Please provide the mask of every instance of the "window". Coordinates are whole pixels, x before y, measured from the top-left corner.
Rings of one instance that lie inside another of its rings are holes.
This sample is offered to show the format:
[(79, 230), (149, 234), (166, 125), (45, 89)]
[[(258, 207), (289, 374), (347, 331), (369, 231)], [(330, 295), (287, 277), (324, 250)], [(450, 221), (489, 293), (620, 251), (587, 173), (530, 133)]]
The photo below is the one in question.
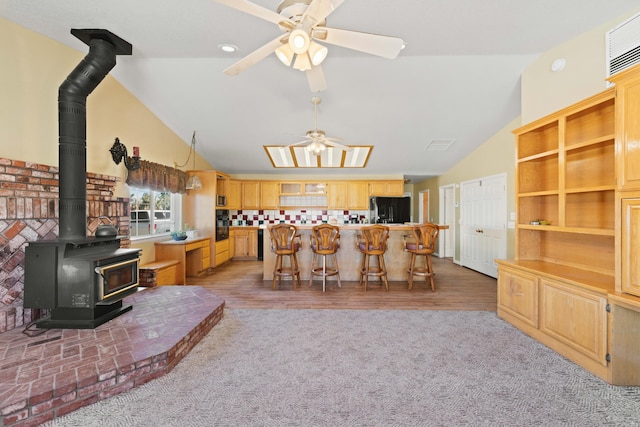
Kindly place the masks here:
[(181, 206), (181, 195), (168, 192), (159, 192), (148, 189), (136, 188), (132, 187), (130, 196), (131, 214), (131, 225), (130, 227), (132, 239), (152, 236), (166, 234), (181, 228), (176, 226), (179, 222)]

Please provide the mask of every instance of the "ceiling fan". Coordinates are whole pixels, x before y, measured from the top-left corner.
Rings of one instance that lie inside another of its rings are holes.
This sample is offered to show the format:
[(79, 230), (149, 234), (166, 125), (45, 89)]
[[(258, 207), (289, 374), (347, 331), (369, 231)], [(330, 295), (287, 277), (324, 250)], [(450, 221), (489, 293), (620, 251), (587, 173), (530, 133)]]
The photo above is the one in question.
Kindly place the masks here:
[(306, 149), (316, 156), (320, 155), (324, 151), (329, 147), (333, 147), (345, 151), (350, 151), (351, 147), (338, 143), (337, 141), (342, 141), (342, 138), (332, 137), (328, 137), (324, 131), (317, 128), (317, 107), (321, 100), (320, 98), (313, 96), (310, 101), (314, 104), (314, 129), (306, 132), (305, 140), (286, 146), (291, 147), (303, 145), (306, 145)]
[(317, 92), (326, 89), (324, 74), (320, 65), (327, 55), (329, 49), (316, 41), (335, 45), (391, 59), (397, 56), (404, 44), (401, 38), (326, 27), (326, 18), (345, 0), (283, 0), (279, 5), (276, 12), (272, 11), (247, 0), (214, 0), (219, 3), (274, 23), (285, 32), (240, 60), (223, 72), (228, 75), (236, 75), (263, 59), (273, 52), (286, 65), (305, 72), (312, 92)]

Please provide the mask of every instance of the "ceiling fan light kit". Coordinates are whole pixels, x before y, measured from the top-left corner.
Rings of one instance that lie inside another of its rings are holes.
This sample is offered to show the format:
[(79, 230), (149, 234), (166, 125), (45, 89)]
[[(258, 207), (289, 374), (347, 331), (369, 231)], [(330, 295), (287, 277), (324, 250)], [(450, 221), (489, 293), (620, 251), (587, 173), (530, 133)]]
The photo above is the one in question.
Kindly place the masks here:
[(312, 41), (309, 48), (308, 53), (311, 59), (311, 63), (315, 66), (319, 65), (323, 62), (326, 57), (328, 53), (328, 49), (324, 46), (319, 44)]
[(345, 1), (343, 0), (283, 0), (278, 7), (276, 12), (246, 0), (215, 0), (217, 2), (275, 24), (286, 33), (281, 38), (277, 38), (257, 49), (224, 71), (227, 75), (236, 75), (263, 59), (273, 52), (283, 64), (306, 72), (311, 91), (316, 92), (326, 89), (326, 83), (320, 65), (329, 53), (327, 47), (314, 42), (316, 40), (354, 50), (387, 58), (395, 58), (405, 43), (400, 38), (326, 27), (326, 18)]
[(290, 66), (293, 60), (294, 53), (288, 43), (284, 44), (280, 47), (275, 50), (275, 53), (278, 58), (284, 65), (289, 66)]

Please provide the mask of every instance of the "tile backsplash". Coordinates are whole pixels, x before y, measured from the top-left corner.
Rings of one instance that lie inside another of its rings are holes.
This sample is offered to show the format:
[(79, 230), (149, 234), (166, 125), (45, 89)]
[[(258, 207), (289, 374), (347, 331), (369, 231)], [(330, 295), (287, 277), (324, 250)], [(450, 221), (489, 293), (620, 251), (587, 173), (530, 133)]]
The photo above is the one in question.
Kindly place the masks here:
[(330, 222), (335, 218), (338, 224), (344, 224), (349, 222), (352, 215), (356, 215), (359, 223), (368, 217), (369, 212), (365, 210), (337, 210), (315, 209), (289, 209), (287, 210), (229, 210), (229, 216), (232, 226), (257, 226), (265, 224), (271, 224), (283, 222), (293, 224), (319, 224), (325, 222)]

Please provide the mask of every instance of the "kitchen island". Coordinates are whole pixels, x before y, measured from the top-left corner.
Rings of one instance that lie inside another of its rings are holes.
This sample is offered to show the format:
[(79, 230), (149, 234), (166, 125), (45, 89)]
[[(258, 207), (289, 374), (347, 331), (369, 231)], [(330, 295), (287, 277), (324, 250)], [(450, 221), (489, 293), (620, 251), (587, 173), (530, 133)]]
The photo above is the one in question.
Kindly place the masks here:
[[(388, 281), (408, 281), (408, 270), (411, 254), (403, 250), (403, 236), (411, 234), (412, 226), (403, 224), (386, 224), (390, 230), (390, 235), (387, 245), (387, 250), (384, 256)], [(361, 254), (356, 246), (356, 239), (362, 228), (372, 226), (365, 224), (345, 224), (340, 226), (340, 248), (337, 254), (341, 281), (359, 281), (359, 270), (361, 259)], [(301, 281), (308, 283), (313, 253), (310, 247), (310, 240), (311, 230), (314, 225), (296, 225), (300, 236), (302, 248), (297, 255), (301, 276)], [(264, 244), (264, 255), (263, 280), (272, 280), (276, 257), (271, 248), (271, 241), (269, 231), (270, 224), (265, 231)], [(337, 281), (337, 276), (331, 276), (326, 280)], [(449, 226), (440, 226), (441, 230)]]

